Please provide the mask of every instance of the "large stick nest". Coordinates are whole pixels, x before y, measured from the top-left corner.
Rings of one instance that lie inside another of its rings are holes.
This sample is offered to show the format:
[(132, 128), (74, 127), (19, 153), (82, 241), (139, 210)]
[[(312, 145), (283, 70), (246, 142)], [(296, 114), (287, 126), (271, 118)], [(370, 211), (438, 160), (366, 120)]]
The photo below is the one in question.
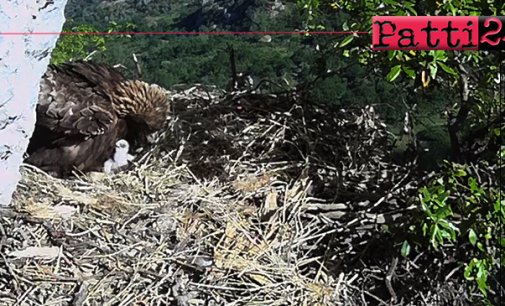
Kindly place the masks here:
[(461, 296), (461, 277), (447, 278), (447, 268), (420, 255), (415, 262), (404, 259), (394, 252), (398, 249), (385, 239), (383, 225), (402, 222), (409, 212), (408, 201), (416, 187), (408, 167), (395, 166), (389, 159), (390, 147), (385, 125), (371, 107), (333, 111), (302, 100), (293, 94), (275, 95), (248, 93), (227, 94), (216, 89), (195, 86), (190, 89), (170, 92), (174, 114), (167, 129), (155, 135), (155, 144), (141, 153), (130, 170), (111, 176), (96, 174), (81, 175), (71, 180), (58, 180), (26, 165), (23, 170), (23, 178), (15, 194), (14, 209), (3, 211), (1, 224), (0, 305), (206, 305), (376, 305), (394, 303), (398, 305), (432, 305), (446, 301), (453, 303)]

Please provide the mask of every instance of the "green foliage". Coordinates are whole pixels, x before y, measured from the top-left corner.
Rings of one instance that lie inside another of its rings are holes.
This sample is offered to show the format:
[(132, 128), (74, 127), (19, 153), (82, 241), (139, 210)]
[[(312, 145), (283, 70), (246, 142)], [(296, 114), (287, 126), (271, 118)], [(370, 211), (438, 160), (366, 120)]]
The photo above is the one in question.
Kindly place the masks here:
[[(102, 52), (106, 51), (106, 43), (107, 41), (125, 37), (131, 37), (128, 35), (108, 35), (98, 34), (96, 35), (83, 33), (101, 33), (90, 25), (78, 25), (71, 28), (64, 28), (62, 32), (65, 33), (79, 33), (77, 34), (62, 34), (59, 39), (52, 53), (51, 62), (53, 64), (57, 64), (73, 60), (83, 59), (94, 50)], [(131, 24), (119, 25), (111, 21), (110, 26), (106, 32), (109, 33), (126, 31), (124, 30), (135, 28), (135, 25)]]
[(314, 89), (311, 93), (310, 98), (316, 101), (321, 101), (329, 105), (339, 105), (338, 102), (349, 97), (344, 97), (348, 91), (346, 90), (348, 84), (338, 76), (337, 76), (320, 81), (316, 84)]
[[(100, 50), (92, 60), (112, 64), (122, 64), (128, 68), (123, 71), (126, 77), (138, 77), (131, 53), (136, 54), (142, 68), (142, 79), (168, 88), (178, 83), (211, 83), (224, 88), (229, 81), (230, 65), (226, 44), (231, 44), (235, 47), (237, 69), (241, 72), (250, 73), (256, 81), (266, 79), (276, 82), (279, 86), (264, 82), (261, 89), (265, 91), (278, 91), (296, 87), (300, 88), (313, 81), (320, 75), (329, 71), (337, 72), (343, 67), (350, 64), (355, 60), (342, 58), (339, 53), (331, 52), (319, 55), (316, 46), (333, 45), (329, 35), (306, 37), (299, 35), (272, 35), (272, 41), (267, 43), (261, 41), (262, 35), (132, 35), (131, 39), (103, 36), (106, 42), (106, 50), (89, 41), (91, 37), (68, 36), (59, 39), (74, 49), (67, 48), (54, 56), (57, 63), (74, 58), (83, 58), (95, 50)], [(203, 31), (225, 31), (249, 25), (244, 31), (291, 31), (298, 29), (306, 16), (300, 15), (296, 3), (284, 3), (284, 8), (273, 15), (271, 1), (234, 1), (238, 5), (246, 5), (246, 17), (231, 25), (221, 23), (222, 17), (212, 15), (212, 8), (195, 1), (182, 2), (154, 0), (145, 5), (131, 0), (116, 4), (111, 2), (96, 4), (74, 0), (70, 1), (65, 15), (74, 19), (65, 25), (66, 30), (83, 24), (106, 32), (111, 24), (105, 20), (113, 20), (118, 23), (133, 22), (137, 32), (168, 32), (193, 30), (187, 26), (190, 16), (205, 16), (205, 23), (193, 29)], [(384, 81), (368, 67), (355, 66), (328, 80), (318, 80), (310, 92), (312, 98), (319, 102), (343, 106), (371, 103), (387, 104), (399, 108), (403, 107), (393, 86), (386, 86)], [(331, 30), (346, 26), (351, 16), (336, 11), (336, 18), (317, 18), (313, 21), (324, 22), (324, 28)], [(348, 46), (354, 44), (357, 37), (342, 36), (339, 41)], [(399, 114), (388, 105), (387, 109), (390, 120)], [(83, 38), (81, 43), (67, 40)], [(114, 12), (113, 10), (131, 12), (127, 14)], [(367, 77), (366, 82), (361, 82), (361, 77)], [(319, 60), (322, 55), (325, 61)]]
[(476, 282), (479, 289), (485, 296), (488, 291), (487, 276), (497, 258), (504, 258), (505, 254), (503, 247), (505, 242), (502, 236), (505, 220), (505, 204), (502, 199), (499, 188), (482, 183), (478, 183), (477, 179), (470, 175), (471, 167), (447, 162), (443, 172), (438, 174), (425, 186), (420, 189), (419, 200), (421, 210), (413, 216), (409, 229), (411, 239), (403, 241), (402, 248), (402, 254), (408, 257), (410, 244), (414, 243), (418, 249), (425, 246), (436, 251), (442, 252), (444, 248), (458, 245), (462, 246), (465, 242), (469, 242), (465, 256), (470, 260), (461, 263), (465, 266), (465, 278)]
[[(445, 124), (440, 125), (439, 118), (445, 121), (448, 115), (440, 114), (444, 104), (452, 110), (452, 118), (457, 118), (460, 127), (456, 133), (472, 142), (475, 131), (488, 131), (484, 138), (490, 143), (501, 144), (503, 127), (498, 124), (504, 101), (496, 96), (498, 85), (492, 82), (498, 72), (499, 56), (478, 51), (455, 52), (449, 51), (400, 51), (372, 52), (369, 33), (335, 38), (330, 50), (362, 64), (376, 66), (387, 82), (395, 82), (409, 94), (408, 105), (420, 105), (414, 119), (415, 124), (426, 124), (427, 119), (433, 120), (432, 125), (439, 125), (438, 129), (426, 128), (417, 135), (431, 143), (438, 143), (435, 152), (425, 154), (422, 163), (428, 163), (436, 155), (443, 156), (452, 145)], [(419, 189), (418, 199), (421, 210), (410, 219), (409, 236), (405, 240), (404, 231), (393, 235), (401, 241), (401, 255), (408, 256), (413, 250), (420, 252), (426, 249), (436, 253), (453, 248), (464, 249), (466, 253), (461, 262), (465, 267), (464, 276), (470, 281), (474, 281), (480, 291), (486, 296), (489, 288), (487, 277), (496, 259), (505, 255), (503, 249), (505, 242), (501, 234), (505, 220), (504, 205), (499, 189), (479, 182), (481, 174), (471, 172), (471, 167), (446, 161), (445, 169), (436, 173), (431, 182)], [(373, 16), (492, 16), (503, 15), (505, 8), (504, 3), (482, 0), (436, 1), (432, 0), (424, 1), (366, 0), (352, 1), (338, 0), (313, 2), (308, 0), (298, 2), (299, 8), (307, 17), (306, 29), (311, 29), (321, 21), (317, 18), (325, 14), (336, 15), (344, 11), (353, 16), (351, 25), (344, 24), (341, 30), (371, 32)], [(480, 77), (480, 81), (472, 84), (471, 99), (464, 106), (459, 91), (464, 84), (462, 65), (484, 77)], [(424, 94), (442, 91), (446, 94), (437, 94), (438, 98), (448, 95), (445, 100), (432, 104), (429, 98), (410, 95), (413, 89), (421, 89)], [(504, 177), (502, 159), (490, 156), (497, 152), (491, 152), (485, 157), (486, 163), (500, 166), (500, 176)], [(500, 178), (494, 177), (495, 182)]]
[(390, 82), (394, 81), (399, 75), (402, 67), (400, 66), (402, 65), (397, 65), (393, 67), (390, 72), (387, 76), (387, 80)]
[(316, 26), (312, 21), (313, 21), (314, 17), (313, 11), (318, 9), (320, 2), (319, 0), (298, 0), (297, 3), (298, 7), (303, 10), (306, 10), (307, 13), (305, 17), (307, 19), (303, 22), (304, 30), (304, 31), (313, 30), (317, 28), (318, 29), (324, 29), (324, 27), (320, 24)]
[[(51, 62), (53, 64), (57, 64), (69, 61), (73, 59), (81, 59), (86, 57), (89, 54), (90, 46), (100, 51), (105, 51), (105, 41), (104, 36), (79, 34), (61, 34), (59, 39), (52, 53)], [(82, 33), (99, 32), (90, 26), (84, 25), (81, 25), (74, 27), (70, 30), (66, 28), (63, 29), (63, 33), (68, 33), (72, 32), (77, 33)]]
[[(475, 16), (486, 15), (495, 16), (505, 10), (504, 6), (496, 6), (492, 2), (480, 0), (463, 0), (456, 3), (451, 1), (444, 1), (440, 3), (433, 1), (416, 1), (412, 0), (400, 2), (390, 0), (386, 1), (378, 0), (364, 0), (352, 2), (343, 0), (329, 1), (317, 1), (306, 0), (297, 2), (299, 7), (307, 16), (308, 23), (313, 22), (312, 26), (306, 25), (307, 29), (314, 28), (314, 20), (318, 15), (317, 11), (322, 8), (326, 8), (325, 12), (345, 10), (353, 15), (353, 23), (343, 28), (344, 31), (351, 31), (370, 32), (372, 28), (372, 17), (385, 15), (396, 16), (413, 16), (420, 15), (443, 16)], [(338, 48), (348, 47), (342, 52), (346, 56), (355, 53), (362, 63), (368, 62), (367, 59), (375, 59), (383, 64), (386, 53), (391, 67), (387, 79), (392, 82), (397, 78), (402, 71), (413, 79), (413, 71), (419, 72), (426, 71), (430, 76), (424, 80), (426, 85), (440, 73), (439, 66), (444, 73), (443, 77), (457, 77), (457, 70), (454, 65), (454, 61), (446, 62), (454, 57), (454, 52), (441, 50), (433, 51), (423, 51), (417, 52), (409, 51), (371, 52), (371, 45), (368, 40), (366, 46), (361, 39), (355, 44), (350, 44), (354, 36), (347, 36), (338, 44)], [(484, 59), (482, 51), (467, 52), (469, 60), (476, 63)]]

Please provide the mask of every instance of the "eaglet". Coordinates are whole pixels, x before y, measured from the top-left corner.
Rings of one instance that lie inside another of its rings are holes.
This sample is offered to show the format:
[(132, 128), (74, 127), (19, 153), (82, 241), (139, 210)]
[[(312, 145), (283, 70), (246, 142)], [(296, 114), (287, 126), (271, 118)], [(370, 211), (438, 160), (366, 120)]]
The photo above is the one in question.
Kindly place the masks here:
[(124, 169), (128, 166), (128, 162), (132, 161), (135, 157), (128, 153), (129, 148), (129, 144), (126, 140), (122, 139), (117, 141), (115, 147), (115, 152), (113, 156), (105, 162), (103, 171), (108, 174), (115, 173)]

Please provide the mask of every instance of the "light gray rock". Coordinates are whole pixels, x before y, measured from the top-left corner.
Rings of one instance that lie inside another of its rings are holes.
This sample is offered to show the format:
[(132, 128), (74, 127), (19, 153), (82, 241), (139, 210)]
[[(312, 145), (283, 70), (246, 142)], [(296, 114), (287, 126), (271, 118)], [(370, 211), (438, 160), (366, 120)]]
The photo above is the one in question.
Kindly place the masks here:
[[(34, 130), (35, 118), (35, 107), (38, 96), (40, 79), (47, 68), (51, 54), (59, 35), (13, 34), (0, 34), (0, 95), (0, 205), (9, 205), (14, 191), (20, 178), (20, 173), (19, 169), (30, 138)], [(0, 0), (0, 33), (60, 33), (65, 22), (64, 11), (67, 0)]]

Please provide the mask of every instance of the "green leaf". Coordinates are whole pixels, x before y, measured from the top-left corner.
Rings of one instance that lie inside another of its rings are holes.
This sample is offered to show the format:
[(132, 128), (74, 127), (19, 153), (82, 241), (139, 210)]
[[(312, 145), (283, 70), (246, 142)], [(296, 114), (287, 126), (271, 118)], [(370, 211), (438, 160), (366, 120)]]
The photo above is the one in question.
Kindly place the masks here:
[(473, 259), (470, 263), (471, 264), (467, 265), (464, 271), (464, 277), (468, 280), (474, 280), (474, 278), (475, 277), (471, 276), (473, 268), (475, 265), (475, 260), (477, 259)]
[(401, 70), (401, 65), (395, 65), (388, 74), (387, 77), (387, 81), (390, 82), (394, 81), (399, 75)]
[(486, 289), (488, 288), (486, 282), (486, 280), (482, 278), (477, 278), (478, 287), (485, 297), (487, 296), (487, 291)]
[(391, 61), (395, 56), (397, 54), (397, 50), (388, 50), (388, 56), (387, 54), (388, 60), (390, 60)]
[(436, 239), (438, 238), (438, 227), (435, 225), (433, 225), (430, 229), (430, 240), (435, 249), (437, 249), (437, 243)]
[(422, 227), (423, 235), (426, 236), (427, 234), (428, 226), (425, 222)]
[(440, 67), (446, 72), (453, 75), (456, 75), (456, 72), (450, 67), (441, 62), (437, 62)]
[[(447, 238), (452, 240), (453, 241), (457, 240), (456, 239), (456, 232), (457, 228), (456, 228), (450, 223), (444, 220), (438, 224), (440, 224), (440, 225), (449, 231), (445, 232), (449, 234), (449, 236)], [(444, 221), (446, 222), (443, 222)]]
[(435, 53), (433, 54), (434, 58), (438, 60), (442, 60), (442, 61), (446, 59), (447, 59), (447, 57), (445, 51), (441, 50), (438, 50), (434, 51), (430, 51), (430, 53), (433, 52)]
[(453, 6), (451, 2), (449, 2), (448, 4), (450, 11), (451, 9), (452, 15), (452, 16), (456, 16), (456, 11), (457, 11), (455, 7)]
[(472, 189), (470, 190), (474, 191), (478, 190), (476, 179), (472, 177), (469, 177), (468, 182), (468, 186)]
[(391, 0), (383, 0), (384, 3), (395, 6), (399, 6), (400, 4), (401, 3)]
[(461, 169), (457, 169), (459, 170), (454, 171), (453, 175), (457, 177), (463, 177), (467, 175), (465, 171)]
[(438, 200), (440, 205), (445, 205), (444, 201), (445, 202), (448, 199), (450, 194), (449, 192), (442, 189), (441, 188), (438, 192), (437, 199)]
[(404, 72), (412, 78), (415, 79), (416, 74), (414, 69), (408, 66), (404, 66), (402, 67)]
[(480, 57), (478, 53), (475, 53), (471, 55), (471, 56), (476, 63), (480, 63), (479, 62), (482, 58)]
[(452, 213), (449, 206), (443, 206), (443, 207), (439, 209), (435, 215), (437, 219), (444, 219), (448, 216), (452, 215)]
[(472, 245), (475, 245), (477, 241), (477, 236), (474, 230), (473, 229), (469, 229), (469, 240)]
[(339, 47), (341, 48), (349, 44), (354, 38), (354, 37), (355, 36), (351, 35), (347, 37), (340, 43)]
[(450, 237), (450, 235), (446, 233), (446, 232), (441, 229), (437, 227), (436, 238), (438, 240), (438, 244), (441, 245), (445, 244), (444, 243), (444, 237)]
[(401, 255), (404, 257), (407, 257), (410, 253), (410, 246), (408, 242), (406, 241), (404, 241), (402, 245), (401, 251)]
[(432, 79), (435, 79), (436, 77), (437, 69), (437, 65), (433, 63), (429, 63), (430, 75)]
[(413, 7), (415, 5), (411, 3), (407, 3), (409, 4), (405, 4), (405, 6), (412, 14), (416, 16), (418, 15), (417, 11), (415, 11)]

